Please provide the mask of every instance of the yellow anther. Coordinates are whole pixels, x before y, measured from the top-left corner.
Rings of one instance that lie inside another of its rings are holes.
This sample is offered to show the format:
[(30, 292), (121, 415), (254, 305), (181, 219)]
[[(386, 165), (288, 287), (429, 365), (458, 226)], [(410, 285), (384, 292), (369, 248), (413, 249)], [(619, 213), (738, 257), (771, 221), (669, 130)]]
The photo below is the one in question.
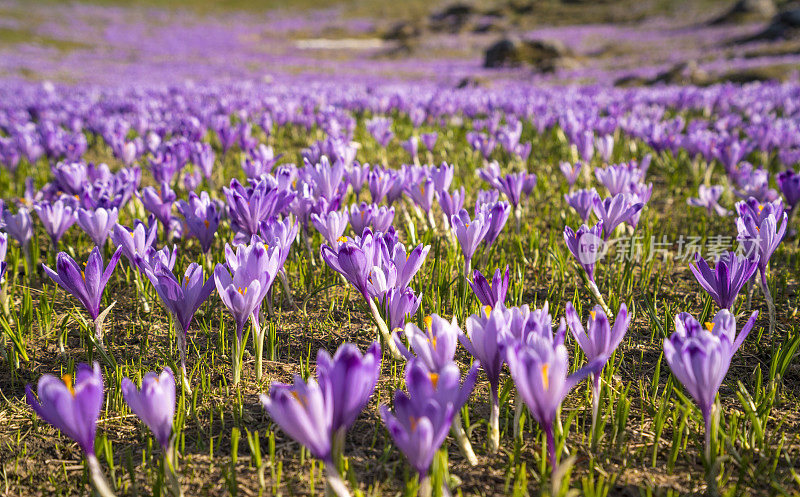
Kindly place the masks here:
[(705, 327), (709, 332), (713, 332), (715, 325), (715, 323), (713, 322), (707, 322), (705, 323)]
[(433, 388), (436, 389), (438, 388), (439, 374), (435, 373), (429, 373), (429, 377), (431, 381)]
[(62, 376), (62, 380), (70, 393), (75, 397), (75, 393), (73, 385), (73, 379), (71, 374), (66, 374)]
[(590, 311), (590, 313), (592, 320), (596, 319), (596, 311), (592, 311), (594, 310)]
[(543, 386), (545, 390), (549, 390), (549, 370), (550, 364), (546, 363), (542, 365), (540, 370), (541, 372)]
[(483, 308), (486, 318), (489, 318), (490, 314), (491, 314), (492, 308), (490, 305), (487, 305)]

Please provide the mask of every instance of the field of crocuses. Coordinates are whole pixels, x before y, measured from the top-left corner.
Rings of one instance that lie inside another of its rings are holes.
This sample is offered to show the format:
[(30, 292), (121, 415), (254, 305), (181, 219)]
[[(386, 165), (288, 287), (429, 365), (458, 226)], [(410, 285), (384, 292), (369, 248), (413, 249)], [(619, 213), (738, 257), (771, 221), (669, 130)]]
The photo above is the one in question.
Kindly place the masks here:
[(542, 86), (505, 74), (490, 85), (459, 88), (433, 79), (329, 78), (304, 74), (279, 78), (123, 84), (115, 74), (103, 83), (0, 81), (0, 353), (0, 495), (375, 495), (790, 495), (800, 493), (800, 422), (798, 206), (800, 199), (800, 84), (795, 82), (621, 89), (602, 86)]

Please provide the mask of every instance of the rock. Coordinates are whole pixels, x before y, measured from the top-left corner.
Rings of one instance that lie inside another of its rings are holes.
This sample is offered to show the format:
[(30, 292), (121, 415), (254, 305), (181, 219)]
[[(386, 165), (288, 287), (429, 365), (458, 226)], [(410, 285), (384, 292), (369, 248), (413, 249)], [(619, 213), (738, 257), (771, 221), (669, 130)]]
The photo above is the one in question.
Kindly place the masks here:
[(419, 24), (409, 21), (400, 21), (389, 28), (381, 37), (386, 40), (406, 41), (418, 38), (422, 33), (422, 29)]
[(771, 41), (780, 39), (787, 40), (800, 38), (800, 5), (797, 4), (782, 11), (773, 17), (768, 26), (763, 30), (755, 35), (738, 40), (739, 43), (745, 43), (755, 41), (763, 41), (767, 40)]
[(575, 66), (576, 62), (571, 51), (563, 43), (552, 40), (522, 40), (510, 37), (506, 37), (489, 46), (485, 52), (484, 67), (488, 68), (511, 67), (517, 67), (523, 65), (531, 65), (543, 72), (551, 72), (560, 67)]
[(745, 69), (733, 69), (725, 72), (712, 74), (700, 69), (694, 60), (677, 64), (668, 70), (650, 79), (637, 76), (627, 76), (617, 79), (614, 84), (619, 87), (648, 86), (661, 84), (674, 85), (685, 85), (706, 86), (723, 83), (733, 83), (742, 84), (754, 82), (775, 81), (787, 81), (798, 72), (798, 68), (792, 65), (782, 64)]
[(773, 0), (739, 0), (729, 9), (724, 13), (707, 23), (710, 25), (715, 25), (731, 23), (739, 23), (770, 19), (778, 12)]
[(452, 33), (458, 33), (464, 30), (471, 22), (473, 17), (480, 14), (473, 6), (465, 3), (455, 3), (446, 7), (442, 10), (429, 16), (429, 28), (434, 31), (444, 31)]
[(509, 29), (508, 22), (504, 19), (506, 18), (490, 16), (485, 16), (476, 22), (475, 26), (472, 31), (476, 33), (505, 32)]

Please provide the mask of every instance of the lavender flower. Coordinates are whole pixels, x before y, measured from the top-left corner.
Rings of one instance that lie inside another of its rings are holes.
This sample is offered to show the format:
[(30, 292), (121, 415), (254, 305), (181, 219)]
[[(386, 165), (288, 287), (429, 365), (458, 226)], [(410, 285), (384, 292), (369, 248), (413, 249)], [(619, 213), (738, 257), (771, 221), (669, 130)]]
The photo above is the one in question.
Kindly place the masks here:
[(589, 189), (576, 190), (563, 196), (568, 205), (574, 209), (584, 223), (587, 221), (593, 210), (595, 202), (600, 199), (599, 195), (595, 189), (593, 188)]
[(489, 221), (487, 212), (483, 211), (477, 214), (474, 219), (470, 219), (468, 212), (464, 209), (461, 209), (458, 214), (451, 217), (451, 223), (454, 234), (458, 242), (465, 260), (464, 270), (465, 278), (468, 279), (467, 275), (470, 269), (472, 258), (479, 245), (485, 237), (489, 229)]
[(706, 457), (710, 462), (712, 430), (717, 429), (713, 424), (716, 394), (728, 371), (732, 358), (754, 325), (759, 311), (755, 311), (737, 336), (735, 317), (728, 310), (723, 309), (716, 314), (713, 321), (709, 323), (703, 328), (697, 320), (687, 313), (682, 313), (675, 317), (676, 330), (671, 337), (664, 339), (664, 355), (674, 375), (696, 401), (702, 413), (706, 428), (705, 441)]
[(708, 264), (699, 254), (695, 254), (695, 265), (690, 265), (690, 269), (701, 286), (714, 300), (719, 308), (732, 310), (738, 295), (742, 287), (753, 275), (758, 267), (758, 262), (752, 259), (737, 256), (734, 252), (726, 252), (718, 261), (715, 269), (711, 269)]
[(58, 243), (65, 233), (77, 220), (77, 214), (71, 204), (62, 199), (52, 202), (41, 202), (34, 205), (34, 210), (42, 223), (47, 233), (50, 237), (54, 248), (58, 246)]
[(603, 222), (603, 240), (607, 242), (611, 235), (620, 224), (626, 223), (634, 225), (633, 217), (643, 208), (644, 204), (640, 202), (637, 202), (635, 198), (627, 194), (618, 194), (612, 197), (608, 197), (602, 200), (597, 197), (594, 201), (594, 211), (599, 220)]
[(101, 313), (100, 308), (102, 296), (109, 279), (115, 268), (123, 250), (118, 247), (105, 269), (99, 247), (95, 246), (90, 254), (85, 266), (85, 270), (81, 270), (77, 263), (68, 255), (63, 252), (59, 252), (56, 257), (56, 272), (47, 266), (43, 265), (45, 271), (50, 278), (63, 289), (78, 299), (87, 310), (95, 325), (95, 335), (101, 345), (103, 338), (102, 322), (114, 303)]
[(574, 338), (590, 362), (600, 360), (601, 365), (597, 372), (592, 373), (592, 386), (593, 426), (595, 426), (598, 412), (601, 391), (600, 374), (607, 361), (619, 345), (628, 329), (630, 322), (630, 317), (628, 313), (626, 304), (622, 303), (612, 328), (609, 319), (600, 306), (595, 306), (594, 310), (590, 311), (590, 317), (584, 330), (578, 315), (571, 302), (566, 303), (566, 321)]
[(473, 271), (473, 279), (469, 283), (475, 295), (482, 306), (488, 306), (493, 308), (499, 305), (504, 305), (508, 288), (509, 280), (509, 268), (507, 264), (504, 275), (499, 268), (495, 270), (491, 285), (479, 270)]
[(121, 390), (125, 401), (133, 413), (137, 415), (152, 432), (157, 441), (166, 453), (170, 450), (170, 442), (173, 420), (175, 412), (175, 381), (173, 373), (169, 367), (165, 367), (161, 373), (147, 372), (142, 379), (141, 388), (137, 389), (133, 381), (126, 377), (121, 380)]
[(117, 222), (118, 216), (118, 210), (115, 208), (107, 209), (100, 207), (93, 210), (79, 209), (77, 215), (77, 223), (81, 228), (92, 240), (96, 246), (102, 247), (105, 243), (109, 235)]
[(194, 192), (190, 192), (188, 201), (180, 200), (177, 205), (178, 210), (185, 220), (189, 233), (199, 241), (199, 242), (204, 253), (209, 251), (220, 222), (220, 215), (216, 203), (212, 201), (207, 192), (203, 191), (199, 196)]
[(724, 190), (723, 186), (717, 185), (707, 187), (704, 185), (699, 185), (698, 198), (691, 198), (687, 199), (687, 205), (705, 208), (709, 216), (714, 212), (721, 216), (726, 216), (729, 214), (728, 210), (721, 206), (718, 202)]
[(605, 359), (597, 360), (570, 375), (567, 351), (563, 344), (554, 344), (545, 339), (533, 336), (525, 344), (517, 342), (506, 347), (506, 359), (519, 395), (528, 407), (533, 417), (539, 424), (546, 436), (548, 451), (551, 467), (555, 470), (557, 464), (553, 424), (556, 418), (559, 407), (566, 396), (575, 385), (590, 374), (599, 372)]

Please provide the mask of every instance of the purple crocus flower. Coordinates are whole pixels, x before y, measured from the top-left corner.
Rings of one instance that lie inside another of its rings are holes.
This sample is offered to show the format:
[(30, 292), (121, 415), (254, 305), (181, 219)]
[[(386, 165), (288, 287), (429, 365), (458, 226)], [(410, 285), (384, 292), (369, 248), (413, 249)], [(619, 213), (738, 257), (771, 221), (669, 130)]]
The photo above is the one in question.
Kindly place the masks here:
[(581, 162), (576, 162), (574, 165), (568, 162), (563, 161), (558, 165), (561, 171), (565, 177), (570, 188), (572, 188), (577, 180), (581, 170), (583, 166)]
[(373, 203), (380, 203), (392, 189), (395, 184), (398, 177), (398, 172), (394, 170), (387, 170), (377, 167), (376, 167), (367, 174), (367, 182), (371, 197)]
[(268, 395), (260, 395), (260, 400), (274, 422), (293, 439), (308, 448), (312, 455), (321, 460), (328, 466), (333, 466), (332, 449), (331, 445), (333, 418), (333, 398), (329, 393), (332, 387), (329, 377), (319, 377), (319, 382), (310, 377), (306, 383), (301, 377), (296, 375), (293, 385), (273, 382), (270, 387)]
[(630, 317), (628, 313), (626, 304), (622, 303), (615, 319), (613, 327), (610, 325), (608, 317), (599, 305), (592, 310), (586, 328), (582, 326), (580, 318), (571, 302), (567, 302), (565, 311), (566, 315), (566, 321), (574, 338), (590, 362), (597, 360), (601, 360), (601, 365), (597, 372), (592, 373), (592, 385), (593, 427), (598, 413), (601, 390), (601, 371), (612, 354), (620, 344), (630, 324)]
[(487, 249), (492, 246), (499, 236), (507, 222), (511, 209), (508, 203), (503, 201), (499, 201), (492, 204), (483, 204), (480, 209), (488, 219), (488, 229), (483, 241), (486, 245)]
[(230, 187), (223, 188), (227, 203), (232, 228), (236, 233), (235, 241), (240, 242), (247, 242), (251, 236), (259, 233), (259, 223), (283, 211), (290, 205), (296, 194), (280, 188), (275, 179), (270, 176), (263, 176), (257, 180), (251, 179), (248, 187), (243, 186), (235, 179), (231, 180)]
[(186, 373), (186, 354), (188, 331), (195, 313), (215, 289), (215, 280), (210, 278), (204, 282), (204, 271), (200, 265), (193, 263), (188, 266), (181, 281), (174, 276), (172, 269), (159, 262), (152, 267), (143, 264), (143, 269), (147, 277), (153, 285), (167, 310), (171, 312), (181, 327), (177, 336), (184, 384), (188, 385), (188, 377)]
[(94, 456), (94, 446), (97, 420), (103, 405), (103, 379), (99, 364), (95, 362), (92, 366), (82, 363), (77, 365), (74, 379), (69, 373), (61, 379), (47, 373), (40, 377), (37, 387), (38, 401), (30, 385), (26, 385), (26, 401), (38, 416), (76, 442), (87, 456)]
[(800, 174), (791, 169), (789, 169), (776, 175), (776, 181), (783, 195), (790, 210), (794, 210), (797, 205), (800, 204)]
[(499, 304), (504, 304), (505, 302), (509, 281), (509, 268), (507, 264), (504, 275), (499, 267), (494, 274), (491, 286), (484, 275), (478, 270), (473, 271), (473, 279), (469, 283), (475, 295), (483, 307), (484, 306), (496, 307)]
[(320, 349), (317, 355), (317, 370), (320, 381), (327, 381), (330, 386), (330, 393), (333, 411), (331, 429), (334, 433), (339, 432), (343, 435), (355, 421), (373, 393), (379, 377), (381, 362), (381, 348), (379, 342), (373, 342), (363, 356), (356, 346), (348, 343), (341, 344), (332, 358), (327, 351)]
[(215, 202), (211, 199), (206, 191), (202, 191), (199, 197), (195, 192), (190, 192), (188, 201), (180, 200), (177, 205), (178, 210), (185, 220), (189, 233), (199, 241), (203, 252), (208, 252), (212, 243), (220, 222), (220, 213)]
[(738, 238), (748, 256), (757, 257), (759, 269), (765, 271), (772, 255), (780, 244), (786, 231), (788, 218), (785, 212), (781, 216), (781, 224), (778, 228), (778, 217), (772, 214), (759, 222), (749, 216), (741, 217), (737, 218), (737, 229), (739, 234)]
[(406, 324), (402, 334), (408, 341), (411, 350), (405, 347), (397, 333), (393, 333), (392, 338), (405, 358), (410, 360), (416, 357), (423, 362), (429, 371), (436, 373), (453, 361), (459, 338), (463, 333), (455, 318), (449, 321), (437, 315), (437, 314), (427, 316), (423, 319), (424, 329), (420, 329), (413, 323)]
[(85, 164), (78, 162), (69, 163), (61, 162), (56, 164), (53, 168), (54, 181), (59, 189), (70, 195), (78, 195), (82, 193), (87, 180), (87, 169)]
[(77, 223), (81, 228), (92, 240), (98, 246), (103, 246), (112, 230), (117, 223), (118, 215), (118, 210), (114, 208), (107, 209), (100, 207), (93, 210), (79, 209), (77, 215)]
[(456, 363), (451, 360), (435, 371), (431, 371), (422, 359), (411, 359), (406, 367), (406, 382), (411, 398), (422, 399), (428, 398), (435, 399), (439, 404), (444, 405), (452, 404), (457, 413), (466, 403), (474, 388), (480, 364), (478, 361), (474, 361), (462, 384), (461, 373)]
[(604, 255), (604, 242), (601, 236), (603, 229), (603, 221), (600, 221), (590, 228), (583, 224), (576, 232), (567, 225), (564, 230), (564, 239), (570, 252), (575, 258), (585, 271), (589, 281), (594, 282), (594, 271), (596, 262)]
[(4, 283), (4, 279), (7, 269), (7, 263), (6, 259), (8, 243), (8, 238), (6, 233), (0, 231), (0, 284)]
[(644, 178), (643, 172), (636, 167), (632, 167), (628, 164), (619, 164), (609, 166), (605, 168), (599, 168), (595, 170), (595, 175), (600, 183), (605, 186), (611, 196), (615, 196), (624, 193), (630, 193), (630, 184), (641, 182)]
[[(451, 426), (456, 410), (452, 403), (442, 404), (437, 399), (428, 397), (411, 397), (399, 390), (394, 395), (395, 414), (392, 414), (386, 406), (382, 405), (380, 409), (381, 417), (395, 444), (405, 456), (409, 463), (419, 475), (420, 480), (425, 481), (435, 453), (444, 441)], [(406, 382), (423, 382), (432, 383), (430, 376), (407, 374)], [(411, 384), (409, 391), (422, 392), (432, 390), (432, 385), (427, 388), (423, 385)]]
[(360, 238), (359, 243), (345, 239), (335, 247), (322, 244), (321, 253), (323, 259), (331, 268), (346, 278), (366, 300), (370, 300), (368, 289), (368, 282), (375, 257), (375, 245), (374, 240), (370, 234)]
[(482, 211), (476, 214), (475, 219), (470, 219), (469, 214), (465, 209), (461, 209), (458, 214), (451, 217), (451, 226), (460, 247), (465, 260), (465, 279), (470, 269), (472, 257), (489, 230), (489, 220), (487, 211)]
[(412, 318), (416, 313), (419, 307), (421, 300), (421, 296), (417, 296), (411, 288), (406, 287), (402, 288), (393, 288), (389, 289), (386, 295), (384, 306), (385, 313), (389, 316), (389, 329), (394, 330), (398, 328), (402, 329), (408, 319)]
[(16, 240), (23, 248), (27, 247), (33, 235), (33, 222), (28, 209), (20, 207), (16, 215), (5, 209), (3, 211), (3, 220), (6, 230), (10, 236)]
[(89, 256), (84, 271), (77, 264), (67, 253), (59, 252), (56, 257), (56, 272), (44, 264), (43, 267), (48, 276), (63, 289), (79, 300), (86, 309), (94, 322), (96, 336), (102, 344), (102, 323), (104, 315), (111, 307), (105, 310), (101, 316), (100, 308), (102, 296), (109, 279), (115, 268), (123, 250), (118, 248), (104, 269), (103, 260), (99, 247), (95, 246)]
[(633, 217), (643, 208), (644, 204), (636, 201), (636, 199), (630, 195), (626, 194), (618, 194), (612, 197), (608, 197), (602, 200), (597, 197), (594, 201), (594, 211), (597, 216), (603, 223), (603, 240), (607, 242), (611, 235), (620, 224), (625, 223), (633, 225)]
[(553, 425), (560, 405), (572, 388), (591, 373), (598, 373), (606, 359), (595, 360), (569, 376), (568, 354), (563, 344), (555, 344), (545, 339), (532, 335), (526, 343), (514, 343), (506, 346), (506, 359), (518, 393), (546, 435), (548, 451), (551, 466), (555, 471), (557, 465)]
[(418, 162), (419, 158), (418, 159), (419, 138), (416, 136), (412, 136), (405, 141), (400, 142), (401, 147), (408, 152), (411, 157), (412, 161)]
[(563, 196), (568, 205), (574, 209), (584, 223), (587, 221), (590, 215), (593, 210), (595, 201), (600, 199), (599, 195), (595, 189), (591, 188), (592, 189), (583, 189), (574, 191)]
[(430, 249), (430, 245), (425, 245), (419, 244), (409, 251), (406, 248), (402, 243), (396, 243), (390, 248), (386, 246), (385, 237), (382, 240), (382, 248), (385, 248), (384, 259), (391, 259), (392, 263), (397, 271), (396, 287), (401, 288), (407, 287), (413, 278), (425, 262), (428, 253)]
[(393, 122), (392, 118), (377, 116), (365, 121), (366, 128), (382, 148), (386, 148), (387, 146), (394, 136), (394, 134), (391, 129)]
[(766, 273), (770, 258), (781, 242), (786, 233), (788, 218), (787, 213), (783, 212), (780, 227), (778, 225), (777, 213), (773, 212), (758, 223), (755, 217), (748, 215), (737, 217), (738, 239), (747, 258), (757, 258), (761, 287), (768, 305), (770, 321), (770, 334), (774, 331), (775, 323), (775, 309), (773, 300), (768, 286)]
[(111, 235), (111, 239), (117, 247), (121, 248), (131, 267), (135, 269), (139, 268), (136, 258), (136, 256), (144, 258), (147, 254), (147, 249), (153, 246), (157, 235), (157, 226), (152, 216), (147, 227), (142, 221), (137, 221), (133, 229), (128, 228), (119, 224), (114, 225)]
[(214, 274), (214, 278), (217, 289), (223, 302), (233, 315), (237, 325), (237, 338), (241, 341), (243, 330), (246, 323), (263, 298), (264, 294), (261, 287), (260, 273), (264, 272), (267, 264), (267, 251), (262, 244), (255, 243), (250, 246), (241, 245), (237, 247), (237, 268), (233, 270), (223, 264), (217, 264)]
[(751, 218), (758, 227), (767, 217), (772, 216), (776, 219), (781, 219), (785, 210), (783, 202), (780, 198), (770, 202), (761, 202), (754, 197), (750, 197), (746, 200), (742, 201), (736, 203), (736, 211), (741, 218)]
[(439, 198), (439, 203), (446, 220), (449, 220), (452, 216), (457, 214), (463, 207), (465, 199), (465, 189), (463, 186), (451, 193), (445, 190), (438, 192)]
[(523, 193), (527, 191), (529, 193), (532, 188), (535, 184), (536, 176), (523, 171), (524, 172), (510, 173), (505, 176), (501, 176), (495, 179), (493, 186), (503, 193), (515, 210), (518, 208)]
[(162, 265), (170, 271), (172, 271), (177, 260), (177, 245), (173, 245), (171, 251), (167, 245), (161, 249), (157, 250), (153, 247), (147, 247), (144, 256), (135, 256), (139, 270), (143, 272), (148, 268), (152, 270), (154, 268), (159, 264)]
[(63, 199), (52, 202), (41, 202), (34, 205), (34, 209), (36, 213), (43, 225), (52, 242), (53, 247), (57, 247), (59, 241), (65, 233), (77, 220), (77, 215), (73, 206)]
[(361, 164), (356, 161), (352, 164), (346, 167), (344, 174), (347, 182), (351, 187), (356, 196), (362, 191), (364, 185), (367, 181), (371, 169), (369, 163)]
[(325, 214), (311, 214), (310, 218), (313, 225), (331, 247), (337, 248), (348, 224), (348, 216), (346, 212), (331, 211)]
[(166, 182), (162, 182), (157, 190), (153, 187), (146, 187), (142, 189), (141, 193), (137, 192), (137, 196), (146, 210), (154, 215), (158, 221), (160, 221), (165, 228), (169, 226), (172, 216), (171, 212), (173, 204), (177, 197), (175, 193)]
[(423, 133), (420, 135), (420, 139), (425, 147), (429, 152), (433, 152), (436, 143), (438, 138), (438, 132), (432, 132), (430, 133)]
[(713, 322), (706, 323), (705, 329), (695, 318), (684, 312), (675, 317), (676, 331), (668, 338), (664, 339), (664, 355), (674, 376), (687, 390), (697, 403), (702, 413), (706, 428), (705, 439), (706, 459), (710, 458), (713, 413), (717, 393), (727, 373), (733, 356), (753, 327), (759, 311), (754, 311), (748, 321), (737, 336), (735, 317), (726, 309), (722, 309), (715, 316)]
[(719, 308), (731, 310), (742, 287), (754, 274), (758, 266), (757, 260), (737, 256), (734, 252), (727, 252), (720, 257), (715, 268), (711, 269), (708, 264), (699, 254), (695, 254), (695, 265), (690, 265), (690, 269), (701, 286), (714, 300)]
[(721, 185), (716, 185), (708, 187), (704, 185), (700, 185), (698, 191), (698, 198), (687, 198), (687, 205), (705, 208), (709, 216), (714, 212), (721, 216), (727, 216), (729, 212), (718, 203), (724, 189)]
[(147, 372), (142, 379), (141, 388), (137, 389), (133, 381), (126, 377), (121, 380), (121, 390), (125, 401), (133, 413), (137, 415), (147, 427), (151, 430), (157, 441), (165, 452), (170, 451), (170, 441), (176, 401), (175, 380), (172, 371), (167, 365), (159, 375), (154, 372)]
[(349, 222), (354, 232), (360, 237), (366, 228), (370, 227), (375, 231), (385, 232), (392, 223), (395, 213), (394, 207), (379, 206), (376, 204), (369, 204), (365, 202), (358, 204), (353, 204), (348, 208)]
[(499, 390), (500, 373), (504, 360), (502, 352), (502, 340), (508, 330), (504, 306), (493, 307), (486, 306), (481, 309), (481, 315), (472, 315), (467, 320), (466, 326), (467, 330), (466, 334), (460, 334), (459, 340), (466, 350), (474, 357), (479, 360), (490, 384), (491, 411), (489, 425), (489, 447), (491, 452), (496, 452), (499, 448)]
[(427, 214), (429, 214), (436, 194), (435, 186), (432, 178), (428, 176), (420, 178), (418, 182), (409, 185), (406, 189), (406, 193), (411, 200)]
[(210, 144), (199, 142), (192, 143), (191, 155), (191, 159), (194, 164), (199, 167), (203, 175), (206, 179), (210, 179), (212, 174), (215, 160), (215, 153)]

